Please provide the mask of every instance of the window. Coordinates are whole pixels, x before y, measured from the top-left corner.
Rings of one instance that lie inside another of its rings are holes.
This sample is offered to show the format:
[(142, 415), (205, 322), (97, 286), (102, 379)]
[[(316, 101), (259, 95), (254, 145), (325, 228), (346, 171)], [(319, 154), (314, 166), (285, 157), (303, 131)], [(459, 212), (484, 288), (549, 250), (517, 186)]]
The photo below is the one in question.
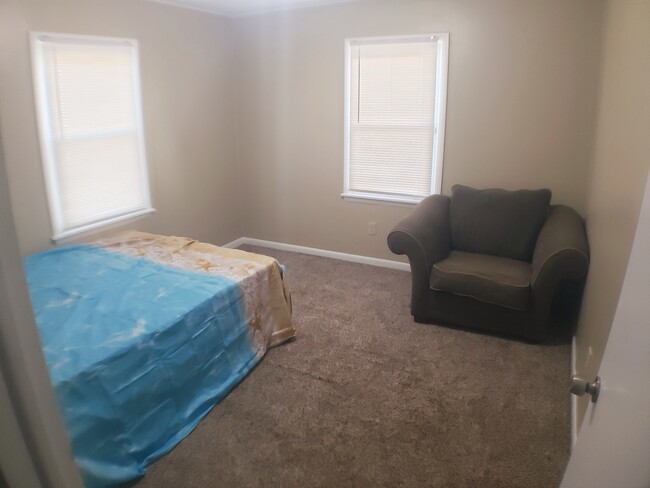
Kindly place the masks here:
[(346, 40), (345, 157), (345, 177), (343, 197), (409, 203), (416, 203), (432, 193), (440, 193), (442, 168), (447, 77), (448, 34)]
[(32, 33), (31, 38), (34, 86), (42, 154), (54, 239), (60, 239), (105, 225), (152, 212), (149, 193), (141, 113), (137, 41), (129, 40), (55, 34)]

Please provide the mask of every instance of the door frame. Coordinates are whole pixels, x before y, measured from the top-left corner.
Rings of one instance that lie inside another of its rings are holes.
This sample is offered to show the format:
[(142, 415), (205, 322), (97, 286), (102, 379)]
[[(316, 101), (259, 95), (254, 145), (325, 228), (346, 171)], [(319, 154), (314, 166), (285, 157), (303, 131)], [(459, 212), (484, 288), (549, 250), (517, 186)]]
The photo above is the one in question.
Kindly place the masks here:
[(22, 436), (26, 450), (18, 447), (12, 452), (12, 460), (33, 471), (43, 488), (83, 488), (83, 483), (72, 453), (70, 442), (51, 383), (34, 317), (18, 246), (9, 193), (9, 188), (0, 138), (0, 373), (6, 385), (7, 402), (11, 404), (17, 427), (16, 433)]

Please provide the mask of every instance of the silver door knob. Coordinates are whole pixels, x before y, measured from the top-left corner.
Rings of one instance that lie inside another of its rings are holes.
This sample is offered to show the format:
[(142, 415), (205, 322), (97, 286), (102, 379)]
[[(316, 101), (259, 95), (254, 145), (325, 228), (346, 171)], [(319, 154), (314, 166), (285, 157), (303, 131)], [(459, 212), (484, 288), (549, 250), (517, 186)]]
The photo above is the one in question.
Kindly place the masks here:
[(601, 386), (601, 380), (599, 376), (596, 377), (593, 383), (591, 383), (583, 377), (573, 375), (571, 378), (571, 383), (570, 392), (578, 396), (581, 396), (588, 393), (591, 397), (591, 402), (594, 403), (598, 400), (599, 395)]

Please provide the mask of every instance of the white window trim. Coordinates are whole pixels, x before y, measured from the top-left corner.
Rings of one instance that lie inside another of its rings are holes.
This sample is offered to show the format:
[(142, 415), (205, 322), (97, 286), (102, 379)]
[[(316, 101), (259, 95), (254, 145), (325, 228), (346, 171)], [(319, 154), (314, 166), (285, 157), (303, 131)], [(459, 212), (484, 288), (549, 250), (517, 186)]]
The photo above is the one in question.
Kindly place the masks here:
[(435, 38), (438, 40), (437, 47), (436, 85), (435, 102), (435, 122), (433, 148), (431, 188), (431, 194), (441, 194), (444, 152), (447, 94), (448, 61), (449, 45), (449, 33), (433, 33), (421, 35), (389, 36), (345, 39), (345, 72), (344, 127), (344, 189), (340, 196), (345, 200), (354, 202), (365, 201), (375, 203), (416, 205), (425, 197), (413, 197), (364, 192), (351, 191), (349, 181), (350, 159), (350, 76), (351, 47), (356, 43), (375, 43), (423, 40)]
[[(144, 137), (144, 129), (142, 108), (139, 52), (139, 45), (137, 39), (131, 39), (31, 31), (30, 36), (31, 58), (33, 78), (33, 84), (40, 146), (53, 235), (50, 239), (55, 243), (80, 234), (85, 234), (95, 230), (121, 222), (152, 214), (156, 211), (152, 206), (148, 167)], [(48, 97), (43, 64), (40, 62), (42, 58), (40, 40), (49, 38), (61, 42), (78, 42), (116, 45), (121, 44), (131, 46), (134, 51), (135, 95), (137, 107), (136, 114), (136, 129), (138, 133), (139, 148), (143, 157), (143, 165), (145, 208), (140, 208), (133, 210), (126, 210), (117, 214), (101, 217), (96, 221), (73, 228), (65, 230), (63, 225), (56, 173), (55, 160), (53, 152), (53, 139), (49, 126)]]

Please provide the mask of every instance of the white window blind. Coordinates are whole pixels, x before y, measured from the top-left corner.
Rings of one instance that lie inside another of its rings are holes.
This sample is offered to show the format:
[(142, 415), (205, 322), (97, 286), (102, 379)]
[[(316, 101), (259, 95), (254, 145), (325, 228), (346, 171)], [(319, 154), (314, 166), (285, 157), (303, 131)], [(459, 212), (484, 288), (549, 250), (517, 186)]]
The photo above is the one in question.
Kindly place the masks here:
[(346, 178), (344, 196), (415, 202), (439, 189), (442, 160), (441, 126), (444, 122), (444, 103), (446, 84), (446, 35), (430, 35), (417, 37), (358, 40), (348, 41), (348, 77), (346, 103)]
[(137, 42), (132, 40), (34, 33), (32, 39), (33, 71), (43, 158), (54, 236), (55, 240), (111, 223), (151, 212), (141, 114)]

